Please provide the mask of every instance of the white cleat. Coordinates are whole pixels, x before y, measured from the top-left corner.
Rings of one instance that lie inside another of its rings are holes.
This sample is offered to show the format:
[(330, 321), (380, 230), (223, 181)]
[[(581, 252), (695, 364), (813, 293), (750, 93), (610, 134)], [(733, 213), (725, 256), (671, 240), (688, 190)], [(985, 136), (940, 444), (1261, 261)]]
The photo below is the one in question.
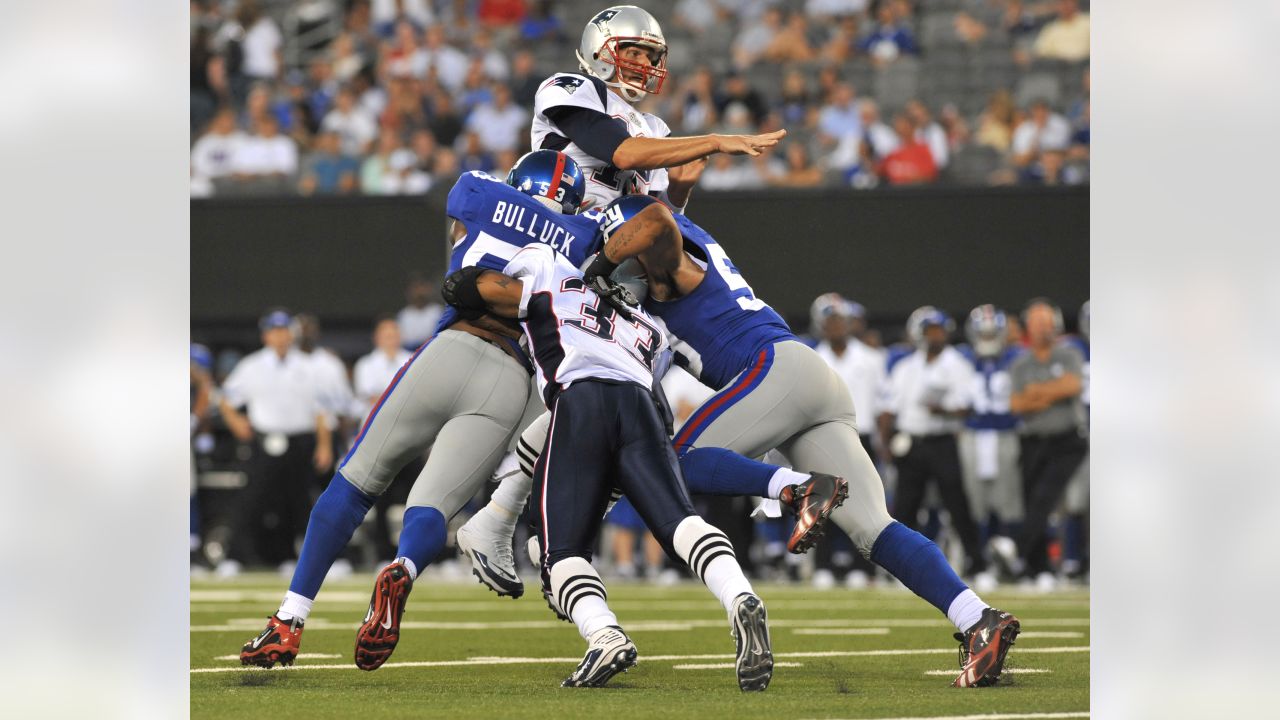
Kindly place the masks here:
[(524, 592), (524, 584), (516, 572), (510, 536), (504, 536), (481, 529), (478, 514), (457, 531), (456, 538), (458, 547), (470, 561), (473, 573), (480, 582), (500, 596), (521, 597)]
[(596, 632), (591, 636), (587, 652), (575, 672), (562, 682), (562, 687), (602, 687), (614, 676), (635, 666), (638, 660), (638, 652), (634, 644), (620, 627), (610, 626)]
[(735, 599), (731, 612), (732, 632), (737, 648), (736, 668), (740, 690), (745, 691), (764, 691), (770, 683), (773, 667), (773, 659), (766, 610), (760, 598), (750, 593), (743, 593)]

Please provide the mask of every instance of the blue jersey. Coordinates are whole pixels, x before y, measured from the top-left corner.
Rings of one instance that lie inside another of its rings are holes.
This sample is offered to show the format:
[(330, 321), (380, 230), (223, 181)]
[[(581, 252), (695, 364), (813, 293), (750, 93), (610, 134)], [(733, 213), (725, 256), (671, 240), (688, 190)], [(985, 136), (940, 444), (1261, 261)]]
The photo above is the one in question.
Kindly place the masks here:
[(973, 396), (972, 413), (965, 419), (965, 424), (969, 429), (1006, 431), (1015, 429), (1019, 418), (1010, 412), (1010, 400), (1012, 392), (1012, 380), (1009, 369), (1015, 360), (1026, 351), (1022, 347), (1007, 347), (998, 357), (980, 357), (967, 345), (958, 349), (973, 365), (977, 372)]
[(668, 331), (679, 340), (674, 346), (678, 363), (706, 385), (720, 390), (747, 367), (760, 349), (780, 341), (796, 339), (785, 321), (769, 306), (755, 297), (749, 285), (718, 243), (705, 231), (680, 214), (674, 214), (686, 245), (685, 249), (706, 272), (700, 284), (688, 295), (671, 301), (659, 302), (649, 296), (643, 309), (664, 322)]
[[(470, 172), (461, 176), (447, 198), (446, 215), (465, 224), (467, 233), (452, 249), (447, 274), (471, 265), (501, 272), (524, 246), (536, 243), (546, 244), (579, 268), (600, 246), (598, 213), (590, 212), (579, 215), (567, 215), (554, 210), (498, 179), (481, 172)], [(437, 334), (457, 321), (457, 309), (447, 306), (436, 329)]]

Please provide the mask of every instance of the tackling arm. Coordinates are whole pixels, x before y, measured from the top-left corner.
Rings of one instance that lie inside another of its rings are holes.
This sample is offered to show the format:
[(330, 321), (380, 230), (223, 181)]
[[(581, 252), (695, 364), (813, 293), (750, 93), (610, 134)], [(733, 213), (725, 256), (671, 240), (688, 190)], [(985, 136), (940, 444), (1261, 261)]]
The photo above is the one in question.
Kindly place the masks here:
[(461, 315), (466, 319), (470, 315), (489, 313), (500, 317), (518, 319), (524, 284), (519, 280), (495, 271), (487, 270), (472, 266), (460, 269), (446, 277), (442, 293), (447, 303), (459, 309)]

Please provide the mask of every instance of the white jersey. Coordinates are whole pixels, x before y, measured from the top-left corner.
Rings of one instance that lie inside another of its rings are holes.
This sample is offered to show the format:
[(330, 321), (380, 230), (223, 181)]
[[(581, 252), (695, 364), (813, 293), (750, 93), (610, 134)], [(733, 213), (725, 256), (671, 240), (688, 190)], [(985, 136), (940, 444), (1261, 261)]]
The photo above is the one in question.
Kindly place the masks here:
[(601, 207), (624, 194), (647, 194), (664, 192), (668, 186), (667, 170), (663, 169), (634, 171), (617, 169), (610, 162), (593, 157), (569, 140), (566, 134), (544, 114), (548, 109), (558, 107), (579, 107), (603, 113), (621, 121), (631, 136), (659, 138), (670, 136), (670, 129), (663, 120), (651, 114), (636, 111), (631, 104), (597, 78), (577, 73), (557, 73), (546, 80), (535, 94), (530, 146), (535, 149), (553, 149), (566, 153), (580, 166), (587, 181), (586, 199), (589, 207)]
[(635, 383), (652, 389), (655, 364), (667, 347), (665, 339), (653, 319), (641, 310), (635, 311), (635, 320), (629, 322), (584, 285), (581, 272), (547, 245), (532, 243), (517, 253), (504, 270), (506, 274), (521, 280), (523, 285), (519, 314), (538, 370), (537, 378), (544, 400), (549, 402), (559, 392), (578, 380), (597, 379)]
[(850, 392), (854, 405), (855, 423), (860, 434), (869, 434), (875, 431), (875, 419), (878, 414), (877, 397), (887, 378), (885, 351), (869, 347), (857, 339), (850, 338), (843, 353), (837, 356), (829, 343), (823, 341), (814, 350), (844, 381)]

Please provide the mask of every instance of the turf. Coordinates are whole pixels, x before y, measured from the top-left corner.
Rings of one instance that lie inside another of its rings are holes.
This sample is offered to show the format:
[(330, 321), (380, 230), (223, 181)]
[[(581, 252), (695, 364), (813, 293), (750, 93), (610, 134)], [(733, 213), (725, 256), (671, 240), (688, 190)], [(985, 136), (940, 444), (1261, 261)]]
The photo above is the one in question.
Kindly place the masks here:
[[(1087, 712), (1089, 707), (1088, 594), (1079, 590), (1046, 595), (1010, 592), (992, 594), (987, 599), (1021, 617), (1024, 635), (1010, 653), (1008, 667), (1027, 672), (1007, 674), (997, 688), (962, 690), (948, 686), (959, 668), (953, 630), (946, 619), (922, 601), (902, 590), (818, 591), (803, 586), (757, 586), (769, 609), (776, 662), (799, 665), (778, 667), (766, 693), (739, 692), (732, 668), (676, 669), (677, 665), (732, 664), (733, 645), (724, 612), (703, 587), (689, 584), (672, 587), (613, 583), (609, 600), (640, 651), (640, 664), (602, 689), (563, 689), (558, 686), (584, 652), (584, 644), (570, 624), (556, 622), (535, 592), (519, 600), (499, 598), (473, 583), (420, 582), (410, 597), (400, 644), (387, 666), (368, 674), (352, 665), (354, 630), (364, 615), (371, 575), (331, 584), (322, 591), (304, 633), (302, 653), (335, 656), (298, 659), (295, 669), (242, 669), (233, 655), (259, 631), (283, 594), (285, 582), (271, 575), (249, 575), (229, 581), (192, 582), (191, 669), (224, 668), (230, 671), (191, 673), (192, 718), (363, 718), (367, 717), (530, 718), (620, 717), (628, 718), (885, 718)], [(396, 666), (401, 663), (494, 658), (565, 658), (561, 661), (455, 666)], [(883, 650), (934, 650), (929, 654), (797, 656), (792, 653), (855, 652)]]

